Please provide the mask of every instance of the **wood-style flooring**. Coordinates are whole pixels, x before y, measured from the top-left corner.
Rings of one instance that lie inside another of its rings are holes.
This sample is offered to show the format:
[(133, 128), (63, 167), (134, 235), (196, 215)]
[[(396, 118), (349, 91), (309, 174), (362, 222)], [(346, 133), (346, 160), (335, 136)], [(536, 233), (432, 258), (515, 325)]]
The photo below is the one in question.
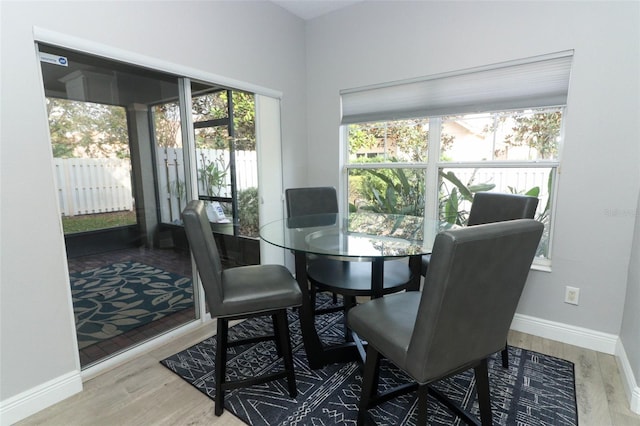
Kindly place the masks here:
[[(69, 398), (18, 423), (22, 426), (33, 425), (173, 425), (241, 425), (245, 424), (226, 411), (220, 418), (213, 414), (213, 401), (161, 365), (159, 361), (212, 335), (215, 327), (209, 324), (92, 379), (85, 382), (83, 392)], [(510, 332), (509, 343), (513, 345), (569, 360), (575, 363), (577, 401), (580, 426), (640, 426), (640, 417), (630, 411), (617, 365), (613, 356), (517, 332)]]

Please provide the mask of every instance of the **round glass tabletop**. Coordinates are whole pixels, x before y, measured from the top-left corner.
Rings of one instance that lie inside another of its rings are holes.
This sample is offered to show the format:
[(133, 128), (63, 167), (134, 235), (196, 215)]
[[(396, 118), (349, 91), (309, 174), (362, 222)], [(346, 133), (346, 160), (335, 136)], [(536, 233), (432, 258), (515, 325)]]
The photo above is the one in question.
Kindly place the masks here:
[(387, 258), (413, 256), (430, 253), (435, 236), (442, 227), (439, 221), (430, 221), (414, 216), (370, 213), (329, 214), (302, 216), (279, 220), (264, 225), (260, 230), (260, 237), (268, 243), (287, 249), (320, 255), (353, 258)]

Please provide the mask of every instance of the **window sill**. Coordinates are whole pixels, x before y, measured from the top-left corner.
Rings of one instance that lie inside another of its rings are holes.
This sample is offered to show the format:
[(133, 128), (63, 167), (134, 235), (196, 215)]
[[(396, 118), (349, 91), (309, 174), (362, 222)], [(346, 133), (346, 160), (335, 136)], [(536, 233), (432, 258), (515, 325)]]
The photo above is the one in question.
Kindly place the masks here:
[(530, 269), (533, 270), (544, 272), (548, 272), (548, 273), (552, 272), (551, 263), (550, 261), (546, 261), (545, 263), (537, 263), (534, 259), (534, 263), (532, 264)]

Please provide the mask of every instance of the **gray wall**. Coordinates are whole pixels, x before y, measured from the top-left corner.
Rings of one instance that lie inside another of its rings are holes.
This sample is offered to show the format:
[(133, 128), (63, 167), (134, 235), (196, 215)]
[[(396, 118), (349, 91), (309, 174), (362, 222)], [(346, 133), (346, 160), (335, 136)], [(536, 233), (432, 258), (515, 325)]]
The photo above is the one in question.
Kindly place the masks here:
[[(203, 71), (250, 83), (282, 92), (283, 144), (291, 161), (306, 157), (305, 138), (305, 71), (304, 22), (269, 2), (13, 2), (1, 1), (1, 144), (1, 284), (1, 342), (0, 397), (2, 401), (79, 369), (62, 231), (56, 201), (43, 90), (32, 35), (35, 26)], [(306, 178), (286, 169), (285, 180), (299, 181)]]

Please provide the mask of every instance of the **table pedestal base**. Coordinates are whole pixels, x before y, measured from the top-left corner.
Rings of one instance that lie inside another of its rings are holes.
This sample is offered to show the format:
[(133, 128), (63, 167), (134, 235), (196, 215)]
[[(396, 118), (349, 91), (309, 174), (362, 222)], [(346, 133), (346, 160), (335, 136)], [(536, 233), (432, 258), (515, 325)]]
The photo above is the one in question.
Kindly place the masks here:
[[(339, 345), (323, 346), (317, 333), (308, 283), (306, 253), (295, 251), (295, 269), (296, 277), (303, 295), (303, 302), (299, 310), (299, 314), (304, 347), (311, 369), (319, 369), (328, 364), (348, 362), (356, 360), (363, 360), (364, 347), (357, 336), (351, 341)], [(382, 297), (382, 290), (383, 286), (382, 279), (384, 275), (384, 258), (372, 260), (372, 297)], [(411, 291), (419, 291), (420, 285), (421, 256), (411, 256), (408, 261), (411, 272), (411, 282), (408, 288)]]

